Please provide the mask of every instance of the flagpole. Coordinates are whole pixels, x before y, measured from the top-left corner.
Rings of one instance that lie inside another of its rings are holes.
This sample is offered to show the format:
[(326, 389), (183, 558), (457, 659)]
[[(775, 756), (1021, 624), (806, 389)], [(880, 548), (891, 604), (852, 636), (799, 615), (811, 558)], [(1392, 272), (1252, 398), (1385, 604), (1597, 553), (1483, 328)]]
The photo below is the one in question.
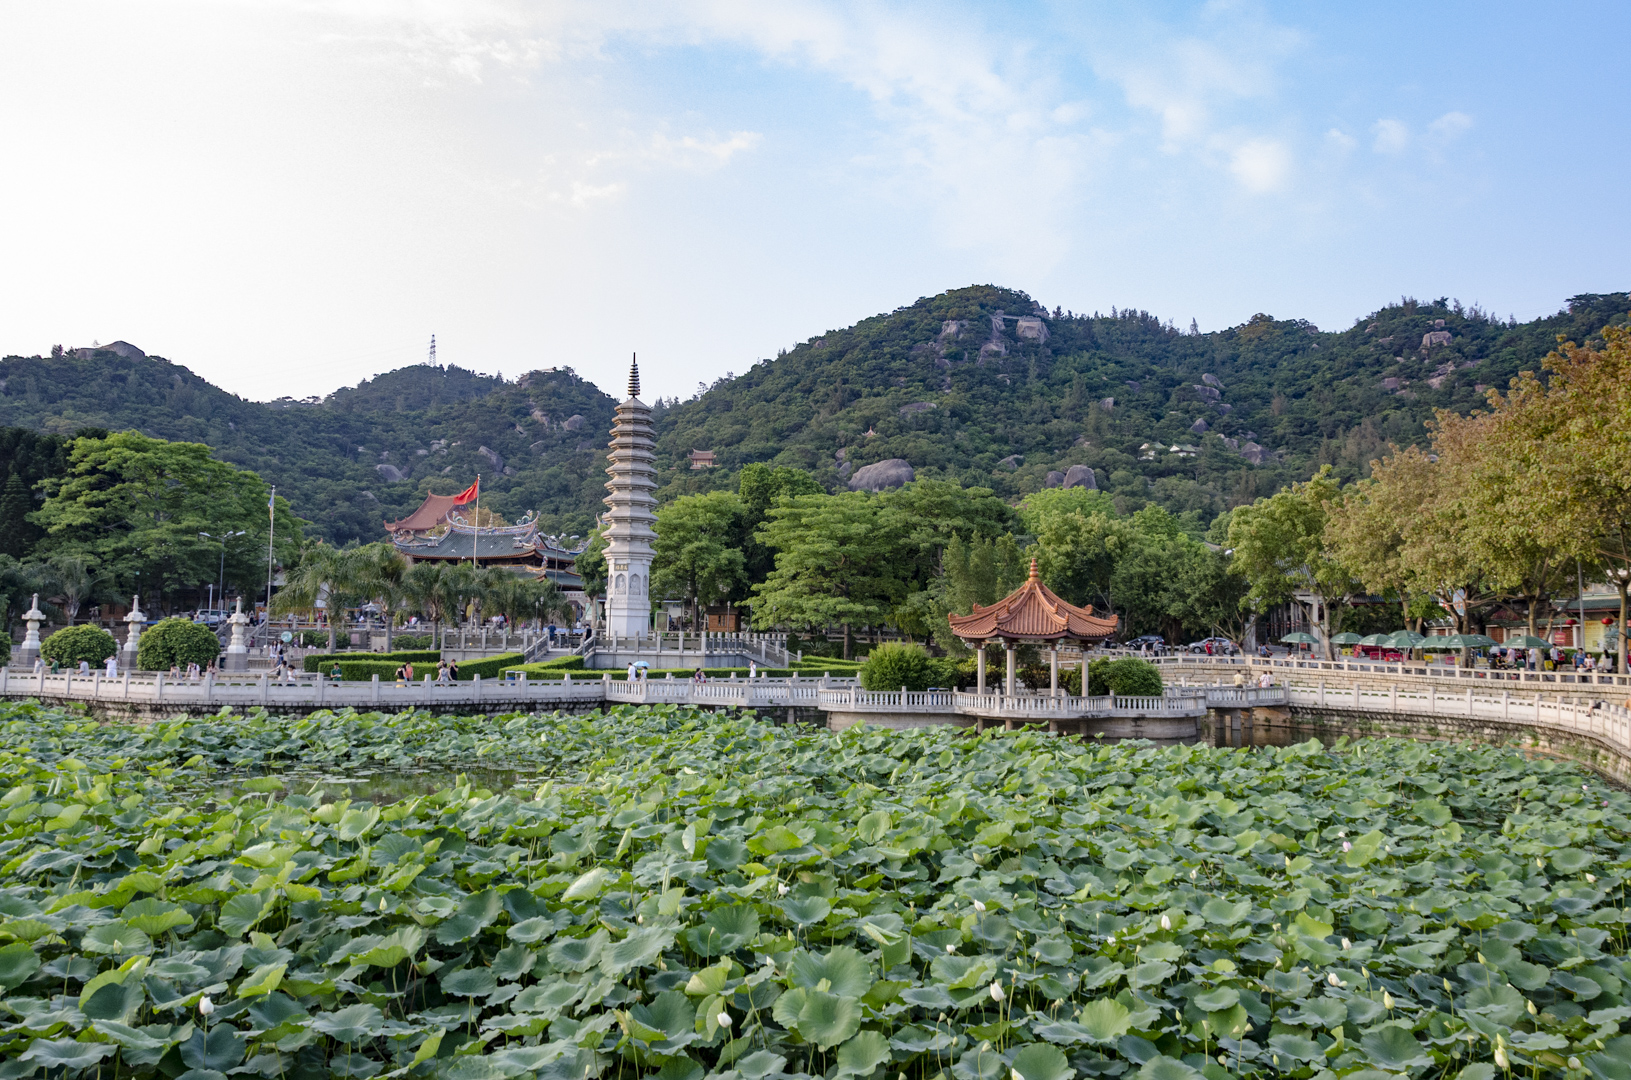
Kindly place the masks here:
[(480, 474), (478, 474), (476, 485), (475, 513), (474, 522), (472, 555), (473, 561), (473, 568), (479, 569), (479, 535), (480, 483)]
[(272, 594), (273, 560), (273, 548), (275, 533), (275, 496), (276, 490), (275, 485), (271, 489), (268, 506), (269, 510), (269, 533), (268, 556), (266, 612), (266, 626), (270, 628), (270, 610)]

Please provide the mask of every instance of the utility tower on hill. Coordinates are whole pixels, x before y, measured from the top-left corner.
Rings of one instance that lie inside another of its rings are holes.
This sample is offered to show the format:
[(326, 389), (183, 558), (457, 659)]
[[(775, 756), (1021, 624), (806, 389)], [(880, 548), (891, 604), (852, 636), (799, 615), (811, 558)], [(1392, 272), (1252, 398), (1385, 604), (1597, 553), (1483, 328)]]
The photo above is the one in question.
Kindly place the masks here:
[(435, 366), (437, 362), (437, 352), (435, 335), (433, 333), (430, 338), (429, 353), (429, 357), (428, 361), (431, 366)]

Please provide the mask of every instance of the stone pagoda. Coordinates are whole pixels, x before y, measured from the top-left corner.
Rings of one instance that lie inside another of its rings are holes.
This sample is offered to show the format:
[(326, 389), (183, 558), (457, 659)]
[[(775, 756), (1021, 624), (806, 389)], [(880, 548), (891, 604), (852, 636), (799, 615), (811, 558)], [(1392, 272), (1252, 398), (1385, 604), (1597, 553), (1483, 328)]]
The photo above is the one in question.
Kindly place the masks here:
[(651, 607), (650, 582), (657, 508), (654, 433), (649, 406), (639, 400), (640, 386), (637, 362), (631, 362), (627, 399), (617, 406), (610, 445), (604, 535), (608, 542), (605, 552), (608, 573), (605, 633), (618, 638), (649, 636)]

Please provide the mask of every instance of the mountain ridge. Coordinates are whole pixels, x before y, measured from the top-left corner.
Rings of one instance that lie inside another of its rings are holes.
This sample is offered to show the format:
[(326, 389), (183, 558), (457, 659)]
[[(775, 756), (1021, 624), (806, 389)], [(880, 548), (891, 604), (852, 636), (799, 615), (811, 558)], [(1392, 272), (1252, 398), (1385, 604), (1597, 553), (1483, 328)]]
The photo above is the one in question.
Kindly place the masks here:
[[(1017, 498), (1076, 466), (1127, 510), (1155, 501), (1199, 526), (1223, 509), (1266, 494), (1328, 462), (1352, 479), (1389, 443), (1421, 441), (1434, 408), (1468, 412), (1520, 370), (1536, 368), (1559, 334), (1584, 342), (1631, 311), (1628, 293), (1581, 294), (1555, 315), (1517, 324), (1450, 301), (1400, 298), (1337, 332), (1263, 314), (1221, 332), (1188, 333), (1143, 311), (1049, 312), (1023, 292), (987, 285), (956, 288), (815, 336), (685, 401), (657, 399), (653, 406), (662, 497), (732, 486), (738, 468), (755, 460), (808, 469), (829, 489), (844, 488), (859, 468), (904, 458), (920, 476), (945, 478)], [(98, 350), (0, 360), (0, 425), (63, 433), (99, 426), (209, 444), (223, 460), (261, 473), (327, 540), (369, 542), (431, 492), (459, 491), (479, 471), (490, 506), (510, 518), (536, 508), (546, 531), (586, 536), (601, 505), (605, 441), (616, 402), (566, 366), (532, 371), (512, 381), (423, 363), (386, 372), (318, 399), (250, 402), (168, 360)], [(719, 468), (691, 470), (691, 450), (713, 450)]]

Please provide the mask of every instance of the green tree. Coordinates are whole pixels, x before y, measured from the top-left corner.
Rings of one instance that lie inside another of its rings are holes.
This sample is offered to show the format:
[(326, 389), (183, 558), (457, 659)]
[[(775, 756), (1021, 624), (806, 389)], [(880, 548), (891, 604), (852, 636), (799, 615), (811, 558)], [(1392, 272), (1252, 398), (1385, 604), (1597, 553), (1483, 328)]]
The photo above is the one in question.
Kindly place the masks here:
[(51, 556), (44, 565), (44, 581), (53, 594), (62, 600), (61, 609), (69, 625), (73, 624), (84, 603), (109, 594), (111, 583), (108, 576), (97, 568), (92, 560), (83, 555), (69, 552), (60, 552)]
[[(268, 488), (259, 477), (212, 458), (208, 447), (193, 443), (170, 443), (129, 431), (100, 438), (81, 438), (72, 443), (66, 477), (45, 480), (46, 502), (31, 518), (46, 530), (45, 549), (87, 555), (124, 587), (140, 581), (143, 590), (166, 591), (215, 578), (220, 548), (197, 534), (241, 529), (261, 541), (227, 553), (226, 579), (253, 593), (264, 580), (265, 566), (252, 552), (266, 550)], [(279, 561), (292, 562), (301, 545), (302, 530), (281, 498), (276, 506)]]
[(220, 644), (215, 634), (207, 627), (183, 618), (167, 618), (159, 622), (142, 634), (138, 647), (138, 667), (143, 670), (162, 671), (195, 663), (203, 667), (214, 661), (220, 652)]
[(73, 667), (78, 665), (82, 660), (92, 666), (101, 665), (118, 650), (117, 643), (111, 634), (99, 627), (90, 625), (71, 625), (54, 632), (42, 642), (40, 656), (48, 662)]
[(854, 628), (882, 625), (905, 590), (891, 563), (892, 548), (879, 525), (879, 507), (864, 491), (835, 495), (801, 495), (785, 500), (768, 512), (768, 519), (757, 535), (776, 553), (774, 570), (764, 582), (754, 586), (753, 622), (762, 629), (784, 626), (800, 629), (823, 629), (836, 625), (844, 629), (844, 659), (850, 658)]
[(300, 554), (298, 564), (285, 574), (285, 584), (274, 596), (271, 606), (272, 615), (314, 614), (321, 606), (328, 616), (328, 652), (335, 652), (338, 624), (343, 618), (354, 584), (352, 574), (353, 566), (348, 553), (318, 541), (304, 547)]
[(653, 577), (653, 597), (665, 597), (677, 594), (684, 598), (693, 626), (702, 626), (700, 608), (737, 596), (746, 582), (744, 553), (740, 545), (746, 510), (739, 496), (726, 490), (680, 497), (658, 509)]
[(607, 546), (607, 540), (600, 530), (596, 529), (592, 534), (584, 551), (574, 559), (574, 568), (582, 579), (585, 596), (591, 599), (604, 596), (608, 581), (608, 570), (604, 553)]
[(858, 677), (864, 689), (881, 692), (900, 691), (922, 691), (934, 686), (950, 687), (956, 679), (955, 662), (930, 657), (923, 647), (913, 643), (887, 642), (874, 648), (860, 669)]
[(761, 542), (757, 535), (770, 509), (782, 499), (805, 495), (824, 494), (824, 489), (810, 473), (798, 468), (752, 463), (743, 467), (738, 477), (738, 493), (742, 507), (740, 544), (744, 557), (744, 572), (749, 582), (755, 584), (764, 581), (774, 567), (774, 553)]
[(1329, 604), (1346, 598), (1355, 589), (1351, 573), (1328, 552), (1325, 543), (1326, 508), (1339, 497), (1340, 485), (1331, 466), (1324, 466), (1313, 478), (1233, 511), (1227, 540), (1234, 553), (1229, 567), (1249, 584), (1240, 604), (1260, 613), (1279, 603), (1295, 602), (1303, 609), (1307, 624), (1314, 628), (1322, 649), (1329, 655)]
[(403, 583), (408, 568), (407, 559), (390, 543), (378, 542), (345, 553), (351, 590), (379, 606), (386, 629), (386, 650), (390, 651), (395, 615), (404, 598)]
[(34, 508), (28, 488), (15, 469), (8, 474), (4, 487), (0, 492), (0, 553), (16, 558), (23, 558), (31, 552), (38, 530), (27, 518)]

